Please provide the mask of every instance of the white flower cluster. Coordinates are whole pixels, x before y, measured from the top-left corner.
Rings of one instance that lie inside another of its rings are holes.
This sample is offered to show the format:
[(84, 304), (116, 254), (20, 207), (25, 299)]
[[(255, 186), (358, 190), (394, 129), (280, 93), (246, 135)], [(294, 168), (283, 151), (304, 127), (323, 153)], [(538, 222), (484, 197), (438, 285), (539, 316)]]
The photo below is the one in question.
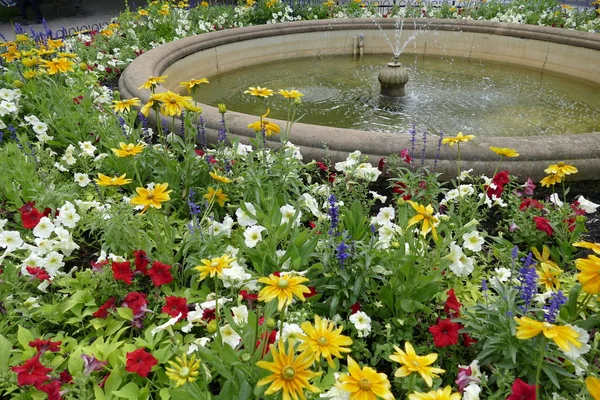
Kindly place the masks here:
[[(0, 91), (0, 117), (3, 117), (7, 115), (16, 115), (18, 112), (19, 101), (21, 97), (21, 92), (17, 89), (10, 89), (2, 88)], [(0, 119), (0, 123), (5, 124), (1, 121)]]
[(364, 162), (365, 157), (362, 156), (361, 152), (357, 150), (349, 155), (345, 161), (336, 163), (335, 165), (335, 169), (341, 172), (343, 172), (350, 177), (366, 180), (370, 182), (375, 182), (382, 173), (377, 168), (372, 166), (370, 163)]
[(33, 115), (28, 116), (24, 117), (25, 122), (30, 125), (36, 134), (37, 139), (42, 143), (53, 139), (53, 137), (47, 134), (48, 129), (48, 125), (41, 121), (37, 117)]

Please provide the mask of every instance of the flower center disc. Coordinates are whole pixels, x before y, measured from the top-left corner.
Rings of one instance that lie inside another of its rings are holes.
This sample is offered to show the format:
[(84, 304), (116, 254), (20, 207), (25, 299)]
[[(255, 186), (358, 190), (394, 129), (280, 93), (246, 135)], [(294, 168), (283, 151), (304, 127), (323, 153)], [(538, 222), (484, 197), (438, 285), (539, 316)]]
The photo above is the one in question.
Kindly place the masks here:
[(189, 375), (190, 371), (188, 367), (182, 367), (179, 372), (179, 376), (182, 377), (187, 377)]
[(219, 266), (219, 263), (215, 261), (216, 262), (212, 262), (211, 265), (212, 268), (215, 268)]
[(284, 279), (280, 279), (277, 284), (279, 288), (287, 288), (289, 284), (288, 280)]
[(295, 374), (295, 369), (291, 366), (287, 365), (289, 366), (284, 367), (283, 371), (282, 372), (283, 377), (287, 380), (291, 380), (294, 378)]
[(148, 193), (147, 198), (149, 200), (153, 199), (155, 197), (153, 193)]
[(360, 389), (365, 391), (370, 390), (371, 386), (371, 384), (369, 380), (365, 378), (362, 378), (358, 383), (358, 385)]
[(318, 340), (319, 345), (323, 346), (327, 345), (328, 341), (326, 337), (322, 336), (321, 336)]

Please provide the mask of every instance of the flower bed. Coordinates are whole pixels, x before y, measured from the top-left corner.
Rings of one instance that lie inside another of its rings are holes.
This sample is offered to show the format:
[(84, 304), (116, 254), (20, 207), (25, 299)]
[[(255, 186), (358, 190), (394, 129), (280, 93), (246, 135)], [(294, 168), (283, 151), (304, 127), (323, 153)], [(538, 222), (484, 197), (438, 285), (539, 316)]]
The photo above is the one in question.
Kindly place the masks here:
[[(277, 22), (289, 18), (372, 12), (356, 3), (343, 6), (324, 4), (303, 13), (274, 1), (232, 9), (200, 5), (190, 10), (160, 1), (123, 16), (101, 33), (83, 34), (65, 41), (17, 36), (15, 43), (3, 43), (0, 94), (1, 167), (0, 272), (0, 391), (3, 397), (67, 399), (223, 398), (380, 398), (441, 399), (600, 398), (598, 356), (598, 294), (600, 290), (600, 244), (585, 241), (585, 221), (599, 206), (567, 190), (567, 183), (578, 169), (559, 160), (547, 167), (543, 181), (518, 184), (507, 169), (506, 159), (518, 157), (519, 149), (489, 148), (497, 157), (496, 172), (489, 178), (461, 170), (460, 153), (478, 138), (458, 133), (428, 146), (448, 146), (457, 154), (456, 179), (443, 184), (435, 172), (420, 167), (426, 144), (415, 134), (411, 147), (372, 166), (358, 151), (339, 163), (304, 160), (294, 143), (294, 116), (301, 112), (301, 94), (291, 88), (249, 88), (245, 96), (283, 96), (288, 102), (290, 119), (285, 127), (268, 120), (269, 109), (248, 128), (257, 131), (253, 146), (228, 142), (226, 105), (219, 106), (223, 124), (217, 144), (207, 146), (200, 111), (187, 96), (171, 93), (154, 94), (149, 105), (122, 99), (101, 83), (112, 80), (136, 55), (162, 41), (234, 24)], [(279, 135), (282, 145), (277, 151), (265, 148), (265, 135)], [(202, 76), (182, 84), (182, 90), (202, 90)], [(151, 93), (164, 77), (150, 77), (143, 88)], [(146, 116), (163, 115), (162, 124), (150, 128)], [(541, 185), (551, 189), (548, 199), (536, 195)], [(182, 125), (172, 126), (173, 117), (182, 116)]]

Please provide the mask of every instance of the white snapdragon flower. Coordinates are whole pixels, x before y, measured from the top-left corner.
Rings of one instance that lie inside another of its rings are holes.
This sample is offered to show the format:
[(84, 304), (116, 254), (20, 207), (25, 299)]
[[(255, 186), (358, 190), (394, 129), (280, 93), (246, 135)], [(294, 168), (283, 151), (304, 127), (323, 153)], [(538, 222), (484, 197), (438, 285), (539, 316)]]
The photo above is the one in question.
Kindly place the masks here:
[(223, 344), (229, 344), (232, 348), (236, 348), (241, 341), (241, 336), (228, 324), (219, 329), (222, 339)]
[(91, 181), (88, 175), (83, 173), (75, 173), (74, 176), (74, 181), (81, 187), (86, 187)]
[(6, 252), (10, 253), (20, 248), (24, 243), (20, 236), (20, 233), (17, 231), (2, 231), (0, 234), (0, 247), (5, 248)]
[(47, 238), (55, 231), (55, 226), (52, 222), (48, 217), (42, 217), (36, 226), (33, 230), (34, 236), (41, 238)]
[(254, 248), (258, 242), (262, 240), (262, 232), (267, 230), (266, 228), (260, 225), (256, 225), (247, 228), (244, 232), (245, 242), (246, 246), (250, 248)]
[(355, 328), (358, 332), (358, 336), (362, 338), (368, 336), (371, 330), (371, 319), (365, 312), (359, 311), (350, 316), (349, 319), (353, 324)]
[(480, 252), (484, 243), (484, 239), (480, 235), (477, 230), (467, 233), (462, 236), (463, 242), (463, 247), (470, 250), (474, 252)]
[(448, 268), (458, 276), (467, 276), (473, 272), (474, 268), (474, 264), (473, 259), (466, 256), (463, 252), (460, 246), (456, 245), (456, 244), (453, 240), (450, 244), (450, 254), (444, 257), (452, 262)]
[(247, 211), (245, 211), (241, 208), (238, 208), (235, 213), (240, 226), (245, 227), (252, 226), (257, 224), (257, 220), (253, 219), (249, 214), (256, 216), (256, 210), (252, 203), (244, 202)]

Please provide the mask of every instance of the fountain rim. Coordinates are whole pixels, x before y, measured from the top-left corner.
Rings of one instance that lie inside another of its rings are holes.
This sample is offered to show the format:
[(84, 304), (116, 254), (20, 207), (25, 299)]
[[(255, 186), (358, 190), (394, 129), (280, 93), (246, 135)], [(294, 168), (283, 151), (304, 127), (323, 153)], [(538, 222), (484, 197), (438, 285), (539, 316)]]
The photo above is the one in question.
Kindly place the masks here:
[[(395, 19), (382, 18), (374, 19), (315, 20), (263, 25), (217, 31), (173, 41), (146, 52), (132, 62), (124, 71), (119, 80), (119, 90), (123, 99), (137, 97), (144, 103), (149, 100), (150, 91), (139, 89), (150, 76), (160, 76), (175, 62), (195, 53), (238, 42), (275, 36), (282, 36), (313, 32), (322, 32), (344, 30), (366, 30), (379, 29), (375, 22), (385, 30), (394, 30)], [(561, 160), (579, 167), (580, 172), (573, 180), (600, 180), (600, 132), (544, 137), (482, 137), (461, 147), (461, 160), (464, 166), (489, 175), (493, 173), (498, 157), (487, 148), (491, 146), (516, 148), (521, 154), (519, 158), (504, 160), (504, 166), (524, 182), (529, 176), (537, 180), (544, 176), (543, 171), (548, 165)], [(373, 162), (412, 146), (409, 135), (365, 131), (296, 123), (291, 138), (292, 143), (299, 146), (305, 159), (319, 159), (327, 155), (334, 162), (344, 160), (350, 152), (359, 150)], [(444, 31), (481, 33), (550, 42), (600, 51), (600, 34), (528, 25), (469, 20), (422, 19), (407, 19), (408, 23), (417, 27)], [(255, 121), (257, 116), (227, 111), (227, 122), (231, 135), (243, 143), (249, 143), (255, 133), (246, 127)], [(456, 152), (445, 145), (437, 158), (435, 147), (430, 145), (423, 154), (427, 166), (431, 164), (438, 158), (438, 168), (448, 179), (456, 174), (455, 167)], [(221, 116), (216, 107), (200, 104), (203, 109), (203, 116), (209, 141), (216, 142)], [(276, 138), (269, 141), (269, 146), (278, 147), (279, 143)], [(156, 92), (164, 92), (168, 89), (161, 85), (156, 88)], [(281, 124), (286, 121), (274, 121)], [(323, 150), (326, 143), (328, 150)]]

